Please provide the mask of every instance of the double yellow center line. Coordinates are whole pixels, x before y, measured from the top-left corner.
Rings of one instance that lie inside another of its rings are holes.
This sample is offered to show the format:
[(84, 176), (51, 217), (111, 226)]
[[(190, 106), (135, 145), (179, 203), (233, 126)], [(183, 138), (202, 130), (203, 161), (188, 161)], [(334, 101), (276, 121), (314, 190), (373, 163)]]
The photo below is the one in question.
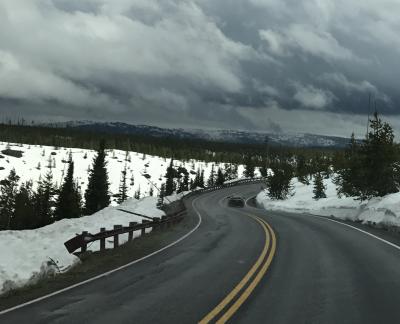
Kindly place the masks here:
[[(274, 231), (268, 223), (259, 217), (251, 215), (249, 215), (261, 225), (265, 234), (265, 243), (262, 251), (256, 262), (245, 276), (229, 294), (208, 314), (198, 323), (205, 324), (214, 321), (219, 324), (226, 323), (243, 304), (248, 298), (266, 273), (271, 264), (271, 263), (276, 251), (276, 237)], [(220, 316), (218, 320), (213, 320), (218, 316)]]

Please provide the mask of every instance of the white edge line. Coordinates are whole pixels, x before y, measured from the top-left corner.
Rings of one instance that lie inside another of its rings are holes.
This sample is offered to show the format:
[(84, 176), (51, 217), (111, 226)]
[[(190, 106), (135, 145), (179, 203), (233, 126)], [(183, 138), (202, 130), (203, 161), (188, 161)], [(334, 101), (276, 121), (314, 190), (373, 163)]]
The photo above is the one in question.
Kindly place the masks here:
[(82, 286), (89, 283), (101, 278), (105, 277), (118, 271), (122, 270), (147, 259), (177, 244), (185, 239), (195, 232), (198, 229), (202, 222), (202, 218), (200, 214), (194, 205), (194, 203), (201, 197), (196, 197), (192, 202), (192, 207), (197, 215), (199, 220), (196, 226), (189, 232), (177, 240), (164, 247), (145, 256), (141, 258), (122, 266), (104, 273), (83, 281), (75, 284), (54, 292), (32, 300), (24, 303), (2, 311), (0, 311), (0, 315), (2, 315), (38, 302), (60, 294), (67, 291), (71, 290), (77, 287)]
[[(310, 216), (322, 219), (336, 223), (337, 223), (342, 225), (353, 229), (378, 240), (398, 250), (400, 250), (400, 246), (397, 245), (380, 237), (356, 227), (340, 221), (332, 219), (328, 217), (321, 216), (309, 214)], [(248, 205), (247, 202), (254, 197), (251, 197), (246, 200), (246, 206), (251, 208), (265, 210), (266, 212), (266, 209), (258, 208)]]
[(397, 245), (380, 237), (356, 227), (343, 222), (339, 221), (326, 217), (315, 215), (311, 215), (310, 213), (310, 216), (323, 219), (346, 226), (353, 229), (365, 234), (391, 246), (399, 250), (400, 250), (400, 246)]

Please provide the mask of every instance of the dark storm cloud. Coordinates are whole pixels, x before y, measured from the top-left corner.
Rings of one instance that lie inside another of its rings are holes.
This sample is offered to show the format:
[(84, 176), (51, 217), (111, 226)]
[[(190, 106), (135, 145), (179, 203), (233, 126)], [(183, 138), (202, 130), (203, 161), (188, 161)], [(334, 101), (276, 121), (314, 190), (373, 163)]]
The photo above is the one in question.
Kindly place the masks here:
[(222, 1), (200, 0), (16, 0), (0, 3), (0, 109), (3, 115), (16, 114), (29, 118), (58, 120), (79, 119), (118, 120), (167, 126), (255, 129), (270, 131), (312, 132), (345, 135), (352, 131), (364, 133), (369, 94), (376, 98), (379, 110), (390, 119), (398, 131), (400, 97), (397, 90), (400, 47), (400, 3), (396, 0), (334, 0), (226, 0)]

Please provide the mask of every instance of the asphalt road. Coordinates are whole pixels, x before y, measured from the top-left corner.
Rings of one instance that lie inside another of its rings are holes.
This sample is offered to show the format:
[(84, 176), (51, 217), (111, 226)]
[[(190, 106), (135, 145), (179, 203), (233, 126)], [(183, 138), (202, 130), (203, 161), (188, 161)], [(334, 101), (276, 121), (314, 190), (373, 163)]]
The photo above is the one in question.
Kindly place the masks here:
[[(189, 215), (197, 224), (199, 218), (196, 210), (200, 213), (202, 220), (197, 230), (183, 241), (164, 251), (130, 267), (74, 289), (0, 316), (0, 323), (197, 323), (229, 297), (227, 303), (218, 309), (216, 315), (211, 317), (211, 322), (221, 319), (232, 310), (229, 322), (238, 323), (398, 323), (400, 319), (400, 250), (343, 225), (312, 216), (262, 211), (251, 207), (240, 209), (227, 207), (225, 197), (235, 192), (239, 192), (246, 197), (254, 196), (259, 190), (260, 185), (247, 185), (206, 194), (188, 203), (191, 207)], [(235, 287), (245, 279), (247, 274), (248, 280), (235, 291)], [(275, 234), (277, 238), (276, 253), (273, 248)], [(274, 229), (267, 231), (268, 223)]]

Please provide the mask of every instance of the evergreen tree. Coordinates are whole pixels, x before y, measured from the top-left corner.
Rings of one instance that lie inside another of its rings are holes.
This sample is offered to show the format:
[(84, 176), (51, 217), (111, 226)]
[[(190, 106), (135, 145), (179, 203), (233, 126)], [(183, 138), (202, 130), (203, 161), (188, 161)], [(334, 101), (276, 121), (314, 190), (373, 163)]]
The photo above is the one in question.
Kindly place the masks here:
[(377, 196), (383, 196), (387, 194), (398, 192), (399, 186), (399, 158), (398, 151), (394, 143), (394, 135), (392, 127), (388, 123), (382, 122), (376, 111), (374, 117), (370, 122), (370, 127), (371, 131), (361, 147), (360, 151), (363, 162), (363, 176), (365, 181), (364, 185), (361, 189), (360, 199), (368, 199)]
[(172, 195), (174, 191), (174, 182), (175, 170), (173, 164), (173, 159), (171, 159), (171, 161), (166, 173), (165, 177), (166, 179), (165, 191), (165, 195), (168, 196)]
[(149, 192), (149, 196), (152, 196), (150, 197), (154, 196), (154, 190), (153, 186), (150, 186)]
[(14, 214), (17, 194), (18, 190), (18, 182), (20, 178), (16, 173), (15, 169), (12, 169), (8, 177), (0, 182), (0, 194), (1, 192), (0, 201), (0, 229), (10, 229), (10, 228)]
[(127, 165), (126, 162), (124, 168), (121, 173), (121, 178), (120, 182), (119, 191), (118, 203), (120, 204), (126, 200), (127, 200), (127, 194), (128, 190), (127, 181)]
[(191, 189), (193, 189), (191, 190), (198, 188), (196, 187), (200, 187), (200, 183), (201, 181), (200, 176), (201, 178), (201, 172), (200, 168), (198, 168), (196, 173), (194, 181), (193, 181)]
[(265, 162), (262, 166), (261, 168), (260, 166), (260, 173), (263, 178), (266, 178), (268, 175), (268, 168)]
[(200, 188), (204, 188), (205, 187), (204, 174), (204, 170), (201, 170), (200, 177), (199, 176), (199, 181), (198, 185)]
[(180, 183), (179, 187), (178, 188), (178, 193), (184, 192), (189, 190), (189, 173), (187, 172), (185, 173), (184, 174), (183, 179)]
[(252, 157), (251, 154), (247, 154), (245, 158), (245, 168), (244, 173), (245, 177), (250, 178), (254, 178), (255, 172), (255, 165)]
[(296, 174), (299, 181), (300, 182), (304, 184), (309, 185), (310, 183), (308, 176), (309, 174), (309, 170), (305, 156), (303, 154), (299, 154), (297, 157), (296, 162)]
[(34, 229), (36, 224), (35, 218), (33, 196), (32, 186), (32, 182), (30, 181), (21, 186), (16, 196), (14, 216), (11, 223), (11, 229), (15, 230)]
[(218, 168), (217, 174), (216, 181), (215, 185), (217, 186), (221, 186), (223, 185), (225, 181), (225, 177), (223, 172), (221, 168)]
[(55, 195), (57, 191), (53, 183), (53, 176), (50, 170), (44, 177), (44, 178), (39, 180), (37, 191), (33, 195), (35, 219), (35, 228), (42, 227), (51, 224), (54, 220), (54, 215), (53, 208), (55, 204), (54, 199)]
[(210, 176), (207, 182), (207, 187), (213, 187), (215, 184), (215, 173), (214, 164), (212, 164), (210, 175)]
[(374, 118), (370, 120), (370, 128), (371, 130), (361, 145), (357, 144), (353, 135), (350, 146), (345, 155), (345, 165), (342, 169), (337, 171), (338, 175), (335, 179), (338, 195), (353, 196), (363, 200), (378, 196), (382, 196), (399, 191), (400, 182), (400, 174), (399, 153), (394, 141), (394, 137), (393, 130), (389, 124), (381, 120), (375, 111)]
[(158, 197), (157, 207), (160, 208), (162, 208), (164, 203), (165, 191), (165, 185), (164, 182), (161, 186)]
[(313, 198), (317, 200), (322, 198), (326, 198), (326, 196), (325, 192), (326, 188), (323, 182), (323, 177), (321, 173), (319, 171), (314, 177), (314, 188), (313, 190), (314, 196)]
[(94, 159), (92, 168), (90, 171), (88, 185), (87, 189), (85, 193), (85, 214), (90, 215), (110, 205), (109, 185), (107, 169), (106, 167), (107, 163), (105, 159), (106, 158), (105, 147), (105, 142), (101, 140), (99, 148), (97, 152), (97, 155)]
[(340, 167), (336, 171), (337, 175), (334, 179), (334, 182), (337, 186), (337, 193), (340, 198), (343, 195), (347, 197), (355, 197), (360, 195), (360, 189), (363, 185), (364, 179), (362, 179), (362, 164), (360, 152), (360, 148), (355, 139), (354, 133), (352, 133), (349, 145), (345, 152), (343, 158), (343, 160), (336, 164)]
[(193, 179), (190, 179), (190, 183), (189, 186), (190, 190), (193, 190), (197, 188), (195, 187)]
[(60, 220), (66, 218), (77, 218), (81, 217), (82, 213), (82, 198), (79, 189), (78, 189), (73, 177), (74, 171), (74, 163), (70, 155), (68, 170), (63, 183), (60, 190), (58, 198), (56, 203), (55, 218), (56, 220)]
[(291, 165), (285, 162), (279, 162), (271, 165), (272, 170), (272, 174), (268, 175), (266, 181), (268, 192), (269, 198), (276, 200), (283, 200), (287, 198), (292, 192), (292, 187), (291, 182), (293, 175), (293, 170)]
[(134, 194), (134, 198), (138, 200), (141, 198), (141, 190), (140, 185), (137, 190), (136, 190)]

